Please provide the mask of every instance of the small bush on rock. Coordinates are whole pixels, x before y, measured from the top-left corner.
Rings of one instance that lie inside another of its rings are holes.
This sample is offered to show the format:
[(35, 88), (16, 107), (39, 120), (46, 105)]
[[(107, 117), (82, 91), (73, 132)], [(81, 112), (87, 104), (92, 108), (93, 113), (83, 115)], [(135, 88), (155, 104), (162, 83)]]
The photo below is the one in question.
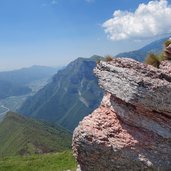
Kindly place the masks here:
[(156, 54), (150, 53), (145, 60), (144, 63), (151, 65), (155, 67), (159, 68), (159, 66), (161, 62), (161, 61), (166, 60), (171, 60), (171, 39), (169, 39), (165, 41), (164, 44), (164, 48), (162, 53), (158, 55)]
[(113, 57), (109, 55), (105, 57), (105, 61), (108, 62), (113, 61)]

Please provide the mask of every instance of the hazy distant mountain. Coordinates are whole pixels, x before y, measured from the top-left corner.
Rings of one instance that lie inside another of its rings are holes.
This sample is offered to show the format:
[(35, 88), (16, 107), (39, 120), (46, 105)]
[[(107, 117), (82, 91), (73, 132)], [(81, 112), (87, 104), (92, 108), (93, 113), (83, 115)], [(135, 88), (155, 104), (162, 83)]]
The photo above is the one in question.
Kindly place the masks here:
[(71, 146), (71, 134), (67, 132), (67, 131), (60, 127), (53, 128), (46, 124), (17, 114), (16, 113), (8, 112), (2, 122), (0, 122), (0, 157), (5, 156), (22, 155), (45, 153), (63, 151), (69, 149)]
[(28, 87), (14, 84), (11, 82), (6, 81), (4, 80), (0, 80), (0, 99), (1, 99), (11, 96), (18, 96), (30, 93), (31, 91), (32, 90)]
[(102, 58), (98, 56), (94, 56), (90, 58), (79, 58), (72, 62), (64, 69), (60, 71), (53, 77), (53, 81), (46, 86), (33, 96), (28, 99), (22, 106), (19, 111), (23, 114), (48, 121), (53, 122), (60, 124), (66, 128), (72, 130), (76, 127), (78, 123), (82, 118), (90, 113), (98, 106), (101, 101), (103, 92), (99, 87), (95, 75), (93, 74), (93, 70), (96, 65), (96, 60), (100, 59)]
[(0, 72), (0, 99), (1, 99), (12, 96), (18, 96), (27, 94), (33, 91), (37, 92), (37, 89), (39, 89), (46, 83), (45, 81), (51, 77), (56, 73), (58, 69), (57, 68), (41, 66), (32, 66), (32, 67), (11, 71)]
[(25, 85), (31, 82), (45, 78), (52, 76), (56, 73), (59, 68), (56, 68), (44, 66), (38, 66), (36, 65), (34, 66), (11, 71), (0, 72), (0, 80), (4, 80), (10, 82), (12, 82), (14, 84), (21, 85)]
[(163, 47), (163, 45), (164, 41), (168, 39), (168, 36), (167, 38), (163, 38), (159, 40), (153, 42), (149, 44), (138, 50), (127, 52), (121, 53), (115, 56), (118, 57), (127, 57), (132, 58), (141, 62), (143, 62), (146, 57), (149, 53), (160, 53), (162, 51)]

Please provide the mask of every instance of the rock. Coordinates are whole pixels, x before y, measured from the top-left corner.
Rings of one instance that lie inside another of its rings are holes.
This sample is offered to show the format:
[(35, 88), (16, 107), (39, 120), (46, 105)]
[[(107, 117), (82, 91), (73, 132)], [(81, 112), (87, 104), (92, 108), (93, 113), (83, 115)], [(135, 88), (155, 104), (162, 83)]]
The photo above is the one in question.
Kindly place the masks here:
[(114, 96), (124, 101), (133, 105), (141, 107), (146, 108), (151, 111), (155, 110), (155, 111), (163, 113), (167, 115), (171, 116), (171, 74), (167, 74), (167, 73), (154, 67), (149, 65), (145, 65), (134, 60), (125, 58), (126, 59), (114, 59), (111, 63), (101, 62), (94, 71), (99, 79), (99, 85), (104, 89), (109, 92)]
[(165, 60), (161, 62), (160, 67), (160, 71), (161, 69), (164, 74), (165, 72), (165, 75), (169, 75), (170, 78), (171, 74), (171, 61), (167, 61)]
[(171, 72), (170, 63), (165, 61), (161, 65), (159, 69), (138, 62), (132, 59), (124, 58), (117, 58), (110, 62), (100, 62), (97, 66), (94, 71), (98, 78), (100, 87), (106, 91), (100, 106), (90, 115), (85, 117), (79, 124), (79, 125), (75, 130), (73, 136), (73, 150), (82, 171), (136, 171), (140, 170), (169, 171), (171, 170)]

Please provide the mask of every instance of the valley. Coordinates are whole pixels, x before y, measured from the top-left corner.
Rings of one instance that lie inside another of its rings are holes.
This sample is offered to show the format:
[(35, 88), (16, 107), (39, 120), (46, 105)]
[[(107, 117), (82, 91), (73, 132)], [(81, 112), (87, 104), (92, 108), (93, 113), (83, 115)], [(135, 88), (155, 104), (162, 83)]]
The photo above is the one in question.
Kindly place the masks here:
[(32, 96), (45, 86), (49, 82), (51, 78), (47, 77), (49, 78), (45, 78), (38, 80), (30, 82), (27, 86), (31, 89), (31, 93), (30, 91), (28, 94), (17, 96), (11, 96), (1, 99), (0, 100), (0, 104), (1, 104), (7, 107), (10, 111), (14, 111), (15, 112), (21, 107), (24, 102), (28, 97)]
[(10, 109), (1, 104), (1, 101), (0, 104), (0, 121), (2, 121), (5, 115)]
[[(11, 111), (17, 111), (28, 97), (32, 96), (45, 86), (49, 82), (51, 81), (51, 77), (61, 68), (57, 68), (40, 66), (31, 66), (33, 67), (19, 69), (19, 70), (10, 71), (0, 72), (0, 104), (5, 106)], [(23, 93), (23, 86), (26, 90), (30, 90), (28, 91), (24, 91)]]

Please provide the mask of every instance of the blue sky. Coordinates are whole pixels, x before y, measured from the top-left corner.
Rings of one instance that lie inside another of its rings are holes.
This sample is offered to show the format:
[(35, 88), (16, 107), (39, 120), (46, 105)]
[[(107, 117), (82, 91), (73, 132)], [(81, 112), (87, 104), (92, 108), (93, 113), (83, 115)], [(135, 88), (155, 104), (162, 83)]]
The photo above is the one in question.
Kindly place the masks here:
[[(52, 66), (65, 65), (78, 57), (89, 57), (94, 54), (103, 55), (114, 55), (120, 52), (133, 50), (141, 47), (147, 43), (164, 35), (167, 31), (167, 27), (170, 27), (167, 20), (162, 22), (164, 26), (156, 24), (150, 25), (148, 24), (151, 20), (144, 24), (149, 26), (142, 26), (137, 19), (139, 16), (144, 22), (144, 11), (156, 7), (154, 3), (147, 6), (148, 3), (153, 2), (146, 0), (0, 0), (0, 70), (9, 70), (34, 65), (47, 65)], [(160, 4), (163, 8), (168, 8), (165, 13), (170, 14), (170, 1), (162, 0), (166, 2), (165, 6)], [(146, 6), (139, 10), (140, 14), (134, 13), (142, 2)], [(152, 18), (156, 23), (159, 19), (157, 14)], [(133, 21), (134, 27), (132, 27), (132, 23), (128, 22), (124, 23), (126, 17), (129, 21)], [(155, 25), (155, 29), (151, 27)], [(120, 9), (120, 12), (115, 11)], [(150, 12), (147, 14), (151, 15)], [(112, 14), (116, 12), (115, 15)]]

